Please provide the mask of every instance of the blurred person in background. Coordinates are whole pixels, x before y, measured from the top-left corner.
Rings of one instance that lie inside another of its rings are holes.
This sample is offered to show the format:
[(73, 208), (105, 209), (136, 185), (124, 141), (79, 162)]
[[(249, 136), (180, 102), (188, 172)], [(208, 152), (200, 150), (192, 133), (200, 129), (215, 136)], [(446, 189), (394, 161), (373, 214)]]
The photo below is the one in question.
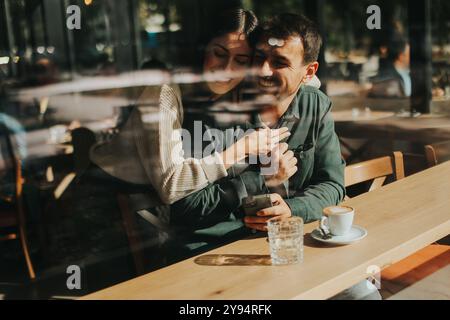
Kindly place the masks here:
[[(26, 133), (24, 127), (14, 118), (4, 113), (0, 113), (0, 144), (1, 142), (0, 151), (0, 193), (2, 196), (9, 197), (13, 196), (15, 188), (15, 184), (14, 177), (15, 173), (12, 169), (12, 164), (9, 162), (14, 158), (21, 160), (26, 158), (27, 154)], [(12, 144), (8, 145), (8, 140)]]
[(373, 86), (369, 93), (369, 96), (374, 97), (392, 97), (399, 98), (410, 97), (412, 88), (410, 72), (410, 47), (406, 38), (401, 35), (394, 35), (389, 42), (387, 49), (387, 55), (386, 62), (380, 65), (380, 68), (377, 75), (371, 79)]
[(31, 65), (31, 69), (27, 77), (28, 84), (34, 86), (42, 86), (51, 84), (55, 83), (59, 81), (59, 72), (58, 67), (51, 57), (43, 55), (37, 58), (34, 64)]

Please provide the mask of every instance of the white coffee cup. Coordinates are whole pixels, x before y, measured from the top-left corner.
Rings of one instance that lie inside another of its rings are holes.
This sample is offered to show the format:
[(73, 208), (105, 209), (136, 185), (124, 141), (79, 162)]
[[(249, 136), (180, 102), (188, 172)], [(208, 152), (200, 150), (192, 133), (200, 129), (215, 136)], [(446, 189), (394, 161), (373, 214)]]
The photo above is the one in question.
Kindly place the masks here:
[(341, 236), (345, 235), (349, 232), (351, 228), (353, 223), (354, 213), (355, 212), (354, 208), (347, 206), (333, 206), (323, 209), (323, 215), (320, 221), (320, 228), (322, 229), (329, 230), (333, 235), (337, 236)]

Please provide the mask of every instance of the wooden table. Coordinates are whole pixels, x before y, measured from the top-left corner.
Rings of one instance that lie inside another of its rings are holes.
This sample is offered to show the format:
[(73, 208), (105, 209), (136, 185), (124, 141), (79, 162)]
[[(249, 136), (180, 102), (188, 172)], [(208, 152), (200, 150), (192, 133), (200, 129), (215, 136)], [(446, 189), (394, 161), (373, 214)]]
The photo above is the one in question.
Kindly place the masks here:
[(367, 155), (379, 156), (379, 153), (373, 154), (369, 151), (372, 150), (382, 151), (382, 155), (387, 152), (398, 151), (398, 144), (394, 144), (396, 140), (406, 142), (400, 151), (421, 155), (424, 151), (417, 151), (417, 147), (423, 149), (423, 145), (444, 141), (450, 141), (450, 116), (428, 115), (421, 115), (415, 118), (394, 116), (392, 113), (384, 111), (372, 111), (367, 113), (363, 110), (357, 115), (352, 114), (352, 110), (333, 111), (333, 118), (335, 118), (335, 124), (336, 132), (343, 147), (347, 150), (348, 155), (345, 158), (348, 163), (353, 163), (355, 159), (362, 160), (367, 160)]
[[(347, 138), (366, 139), (387, 141), (398, 140), (427, 143), (450, 140), (450, 116), (427, 115), (422, 115), (415, 118), (391, 116), (393, 117), (383, 117), (371, 119), (366, 121), (362, 119), (355, 121), (349, 118), (345, 121), (339, 119), (340, 113), (336, 112), (338, 120), (335, 122), (337, 135), (342, 138)], [(374, 114), (379, 116), (379, 113)]]
[(268, 243), (264, 237), (241, 240), (209, 252), (201, 256), (192, 258), (84, 297), (82, 299), (325, 299), (368, 277), (367, 271), (370, 266), (378, 266), (382, 269), (402, 259), (450, 233), (450, 162), (437, 166), (347, 201), (346, 204), (356, 208), (355, 223), (368, 229), (368, 236), (356, 244), (345, 246), (328, 247), (314, 241), (310, 236), (310, 232), (316, 227), (316, 223), (305, 225), (305, 237), (304, 260), (302, 264), (287, 266), (270, 266)]
[(383, 111), (377, 111), (356, 109), (355, 111), (351, 110), (332, 111), (332, 116), (335, 123), (342, 122), (347, 122), (368, 121), (373, 121), (387, 118), (395, 116), (395, 112)]

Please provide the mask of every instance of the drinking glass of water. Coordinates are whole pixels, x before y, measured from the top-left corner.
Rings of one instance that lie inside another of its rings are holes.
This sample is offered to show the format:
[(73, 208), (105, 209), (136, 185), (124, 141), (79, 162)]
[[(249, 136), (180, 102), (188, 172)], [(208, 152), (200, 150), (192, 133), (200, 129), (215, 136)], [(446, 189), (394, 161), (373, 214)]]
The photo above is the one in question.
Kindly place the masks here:
[(268, 227), (268, 233), (270, 248), (271, 259), (273, 265), (281, 265), (302, 263), (303, 259), (303, 220), (299, 217), (289, 217), (289, 218), (277, 220), (271, 220), (267, 223)]

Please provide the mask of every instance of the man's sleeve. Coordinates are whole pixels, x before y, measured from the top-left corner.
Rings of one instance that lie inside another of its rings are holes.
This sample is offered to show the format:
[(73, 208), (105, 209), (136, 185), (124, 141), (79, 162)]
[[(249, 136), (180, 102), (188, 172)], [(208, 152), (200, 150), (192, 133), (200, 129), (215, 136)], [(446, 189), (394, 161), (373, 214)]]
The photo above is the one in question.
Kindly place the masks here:
[(263, 193), (265, 188), (264, 181), (258, 171), (248, 170), (235, 177), (227, 177), (209, 185), (203, 189), (192, 194), (182, 199), (171, 205), (171, 223), (196, 229), (199, 228), (206, 228), (228, 219), (231, 213), (237, 213), (237, 211), (242, 204), (242, 200), (249, 195), (255, 195)]
[(285, 200), (291, 209), (293, 215), (302, 217), (305, 223), (308, 223), (320, 219), (323, 208), (338, 204), (344, 199), (345, 195), (344, 175), (345, 163), (341, 155), (340, 144), (334, 129), (334, 123), (330, 113), (331, 107), (331, 103), (320, 125), (319, 132), (314, 158), (314, 170), (310, 183), (306, 188), (297, 191), (296, 195), (292, 198)]

